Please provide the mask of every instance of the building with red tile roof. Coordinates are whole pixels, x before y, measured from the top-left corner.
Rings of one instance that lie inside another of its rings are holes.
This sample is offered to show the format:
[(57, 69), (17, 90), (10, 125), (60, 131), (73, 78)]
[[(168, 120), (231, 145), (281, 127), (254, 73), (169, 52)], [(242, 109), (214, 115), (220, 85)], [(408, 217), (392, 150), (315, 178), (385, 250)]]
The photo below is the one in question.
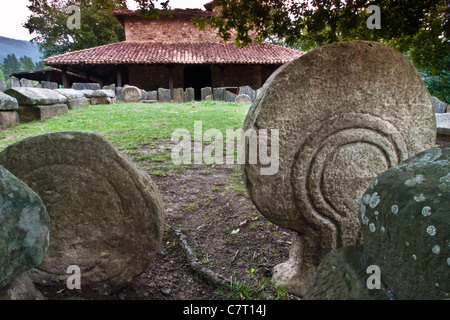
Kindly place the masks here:
[(255, 44), (240, 48), (234, 45), (233, 39), (227, 42), (217, 36), (216, 31), (209, 27), (201, 30), (191, 22), (193, 17), (213, 14), (211, 2), (205, 5), (206, 10), (194, 9), (173, 9), (157, 18), (150, 18), (140, 15), (139, 11), (123, 10), (113, 12), (124, 28), (126, 37), (125, 41), (71, 52), (50, 57), (44, 60), (44, 64), (61, 70), (74, 72), (85, 76), (86, 80), (95, 79), (105, 84), (115, 84), (119, 86), (126, 84), (135, 85), (147, 91), (159, 88), (181, 88), (194, 87), (198, 98), (201, 87), (235, 87), (248, 85), (258, 89), (272, 73), (280, 66), (299, 57), (303, 52), (267, 43)]

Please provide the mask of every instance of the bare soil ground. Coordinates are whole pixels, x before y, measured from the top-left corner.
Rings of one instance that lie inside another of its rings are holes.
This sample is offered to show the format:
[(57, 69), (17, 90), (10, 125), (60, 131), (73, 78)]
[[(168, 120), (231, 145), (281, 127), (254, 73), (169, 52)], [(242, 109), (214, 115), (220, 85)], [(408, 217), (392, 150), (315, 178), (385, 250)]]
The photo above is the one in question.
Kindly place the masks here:
[[(142, 168), (148, 171), (159, 188), (165, 205), (166, 219), (166, 227), (162, 246), (147, 270), (139, 276), (127, 287), (117, 292), (103, 292), (83, 287), (79, 290), (70, 290), (65, 287), (37, 287), (47, 299), (144, 300), (212, 300), (235, 299), (298, 299), (287, 294), (271, 282), (273, 266), (288, 259), (291, 236), (290, 232), (271, 223), (257, 211), (247, 194), (243, 183), (238, 165), (191, 165), (174, 168), (170, 159), (170, 142), (157, 142), (156, 146), (142, 146), (134, 153), (129, 155)], [(230, 279), (230, 283), (221, 287), (214, 286), (191, 268), (184, 249), (181, 245), (179, 237), (175, 234), (175, 230), (181, 231), (202, 267), (210, 270), (216, 274)], [(166, 159), (156, 163), (151, 160), (141, 160), (155, 152), (165, 153)]]

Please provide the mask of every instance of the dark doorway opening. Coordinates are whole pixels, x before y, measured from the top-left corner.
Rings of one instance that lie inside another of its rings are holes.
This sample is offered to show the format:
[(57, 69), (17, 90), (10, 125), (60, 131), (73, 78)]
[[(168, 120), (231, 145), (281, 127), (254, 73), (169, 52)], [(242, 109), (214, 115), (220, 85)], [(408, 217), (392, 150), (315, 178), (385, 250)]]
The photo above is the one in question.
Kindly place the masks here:
[(206, 66), (186, 66), (184, 70), (184, 85), (186, 89), (190, 87), (194, 88), (195, 96), (195, 100), (201, 100), (201, 89), (205, 87), (212, 87), (212, 80), (211, 71), (210, 67)]

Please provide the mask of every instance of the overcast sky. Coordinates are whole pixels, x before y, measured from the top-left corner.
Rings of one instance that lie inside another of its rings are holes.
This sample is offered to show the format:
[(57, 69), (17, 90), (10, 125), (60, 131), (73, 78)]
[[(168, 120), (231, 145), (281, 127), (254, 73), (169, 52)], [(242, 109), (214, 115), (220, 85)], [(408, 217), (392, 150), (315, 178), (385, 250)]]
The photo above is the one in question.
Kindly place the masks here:
[[(29, 0), (0, 0), (1, 5), (0, 18), (0, 36), (22, 40), (30, 40), (34, 36), (29, 34), (28, 30), (23, 27), (24, 22), (28, 20), (30, 13), (27, 7)], [(203, 5), (209, 2), (209, 0), (170, 0), (170, 6), (173, 8), (200, 8), (204, 9)], [(129, 3), (130, 9), (136, 9), (136, 3), (132, 0), (127, 0)]]

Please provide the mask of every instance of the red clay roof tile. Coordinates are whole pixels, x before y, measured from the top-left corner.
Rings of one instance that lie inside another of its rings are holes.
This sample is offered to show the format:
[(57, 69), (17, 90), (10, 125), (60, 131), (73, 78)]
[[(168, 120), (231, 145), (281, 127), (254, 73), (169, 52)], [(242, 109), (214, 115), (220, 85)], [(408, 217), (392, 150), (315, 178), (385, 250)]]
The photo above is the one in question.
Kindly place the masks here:
[(131, 42), (125, 41), (57, 55), (50, 57), (44, 60), (44, 64), (51, 66), (93, 64), (283, 64), (297, 58), (303, 54), (303, 52), (270, 44), (251, 44), (249, 47), (239, 48), (233, 44), (219, 43), (188, 43), (166, 44), (143, 42)]

